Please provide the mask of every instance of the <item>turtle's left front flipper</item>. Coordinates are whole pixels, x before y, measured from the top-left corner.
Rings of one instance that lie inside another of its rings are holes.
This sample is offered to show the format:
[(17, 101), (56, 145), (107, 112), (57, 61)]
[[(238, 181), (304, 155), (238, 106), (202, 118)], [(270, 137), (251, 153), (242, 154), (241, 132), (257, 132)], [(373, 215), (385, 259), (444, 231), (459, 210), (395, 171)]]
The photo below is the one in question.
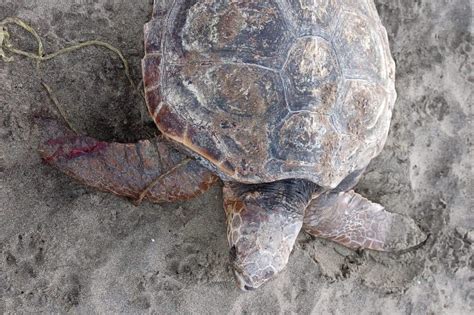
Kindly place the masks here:
[(306, 210), (304, 221), (304, 230), (311, 235), (331, 240), (349, 248), (356, 249), (362, 248), (381, 251), (398, 251), (408, 249), (417, 245), (426, 240), (426, 235), (419, 229), (414, 220), (408, 217), (386, 211), (381, 205), (371, 202), (353, 191), (347, 192), (330, 192), (322, 195), (312, 201)]
[(44, 161), (84, 184), (105, 191), (137, 200), (147, 199), (154, 202), (169, 202), (190, 199), (205, 191), (219, 180), (214, 174), (191, 159), (169, 146), (165, 140), (160, 137), (131, 144), (99, 141), (90, 137), (77, 135), (54, 119), (48, 118), (37, 118), (42, 138), (39, 148), (40, 155)]

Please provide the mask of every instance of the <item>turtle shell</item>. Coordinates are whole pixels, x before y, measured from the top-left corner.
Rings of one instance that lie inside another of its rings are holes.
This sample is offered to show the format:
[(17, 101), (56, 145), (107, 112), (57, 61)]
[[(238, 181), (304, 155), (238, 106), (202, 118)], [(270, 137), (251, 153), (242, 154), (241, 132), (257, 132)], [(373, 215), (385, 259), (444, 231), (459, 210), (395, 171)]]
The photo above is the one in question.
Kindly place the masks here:
[(325, 187), (334, 187), (353, 171), (362, 169), (381, 151), (388, 133), (392, 110), (396, 97), (394, 85), (394, 63), (390, 53), (386, 31), (382, 25), (372, 0), (285, 0), (263, 1), (231, 0), (167, 0), (155, 2), (153, 18), (145, 27), (145, 57), (143, 61), (144, 84), (149, 111), (161, 132), (182, 145), (216, 171), (223, 179), (247, 183), (269, 182), (290, 178), (307, 179)]

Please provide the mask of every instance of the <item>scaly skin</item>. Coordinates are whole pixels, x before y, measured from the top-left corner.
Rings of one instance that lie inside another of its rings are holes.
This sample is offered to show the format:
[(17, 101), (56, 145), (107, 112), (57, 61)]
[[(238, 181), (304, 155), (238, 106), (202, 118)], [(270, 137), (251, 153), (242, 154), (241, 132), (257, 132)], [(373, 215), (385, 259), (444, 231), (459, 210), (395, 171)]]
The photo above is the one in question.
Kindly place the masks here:
[(249, 185), (233, 183), (226, 183), (224, 187), (224, 206), (227, 216), (227, 233), (230, 249), (230, 258), (238, 285), (243, 290), (251, 290), (260, 286), (282, 270), (286, 265), (296, 239), (302, 227), (304, 211), (313, 195), (318, 190), (318, 186), (303, 180), (287, 180), (268, 184), (254, 185)]
[(347, 192), (328, 192), (313, 200), (307, 208), (304, 219), (304, 230), (309, 234), (336, 242), (348, 248), (356, 249), (360, 248), (381, 251), (398, 251), (408, 249), (417, 245), (426, 240), (426, 236), (416, 225), (412, 219), (398, 214), (386, 211), (383, 206), (368, 200), (353, 191)]
[(131, 198), (140, 202), (145, 199), (155, 202), (170, 202), (190, 199), (206, 191), (218, 181), (218, 177), (195, 161), (174, 149), (161, 137), (132, 144), (112, 143), (100, 141), (90, 137), (77, 135), (72, 132), (53, 119), (45, 118), (37, 118), (40, 125), (43, 139), (38, 150), (44, 161), (79, 181), (100, 190)]

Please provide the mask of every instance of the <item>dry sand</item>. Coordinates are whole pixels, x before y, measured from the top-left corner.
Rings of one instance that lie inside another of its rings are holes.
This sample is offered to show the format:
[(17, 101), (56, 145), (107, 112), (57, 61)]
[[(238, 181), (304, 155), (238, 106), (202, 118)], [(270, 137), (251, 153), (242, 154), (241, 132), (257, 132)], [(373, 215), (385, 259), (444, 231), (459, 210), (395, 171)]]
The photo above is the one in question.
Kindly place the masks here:
[[(286, 270), (275, 279), (257, 291), (242, 294), (235, 286), (228, 262), (224, 215), (220, 189), (216, 188), (190, 202), (168, 205), (145, 204), (136, 208), (127, 200), (86, 188), (42, 163), (35, 151), (39, 134), (31, 122), (30, 115), (42, 107), (51, 105), (40, 81), (49, 83), (81, 132), (108, 140), (131, 141), (147, 136), (155, 130), (144, 114), (144, 102), (131, 92), (117, 58), (101, 50), (93, 48), (58, 58), (42, 66), (39, 74), (33, 63), (18, 56), (11, 64), (0, 64), (0, 313), (53, 313), (186, 313), (417, 314), (466, 314), (474, 312), (474, 231), (472, 167), (472, 104), (473, 100), (472, 5), (469, 0), (376, 0), (377, 6), (388, 31), (398, 71), (397, 87), (399, 94), (389, 139), (384, 151), (370, 166), (356, 190), (393, 211), (413, 217), (430, 237), (424, 246), (406, 254), (356, 253), (329, 242), (301, 235)], [(53, 51), (68, 44), (95, 38), (105, 40), (122, 49), (130, 63), (134, 79), (139, 82), (142, 51), (142, 26), (149, 18), (152, 1), (100, 0), (0, 0), (0, 17), (18, 16), (30, 22), (45, 39), (47, 51)], [(30, 37), (12, 27), (17, 44), (26, 49), (36, 49)]]

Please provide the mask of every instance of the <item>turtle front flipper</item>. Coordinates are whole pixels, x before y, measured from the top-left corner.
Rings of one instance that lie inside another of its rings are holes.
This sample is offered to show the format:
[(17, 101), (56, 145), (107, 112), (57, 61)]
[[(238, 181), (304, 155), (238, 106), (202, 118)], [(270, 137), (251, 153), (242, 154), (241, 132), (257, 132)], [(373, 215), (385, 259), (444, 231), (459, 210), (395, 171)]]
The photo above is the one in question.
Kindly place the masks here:
[(226, 183), (224, 187), (224, 205), (227, 217), (227, 234), (230, 247), (230, 258), (239, 287), (243, 290), (251, 290), (258, 287), (278, 273), (285, 267), (297, 236), (303, 224), (304, 211), (308, 204), (317, 186), (304, 180), (286, 180), (265, 184), (250, 185), (234, 183)]
[(304, 230), (311, 235), (331, 240), (349, 248), (356, 249), (361, 248), (382, 251), (398, 251), (408, 249), (417, 245), (426, 240), (426, 236), (411, 218), (386, 211), (382, 205), (371, 202), (353, 191), (347, 192), (332, 192), (326, 193), (313, 200), (306, 210), (304, 221)]
[(154, 202), (169, 202), (189, 199), (205, 191), (219, 180), (214, 174), (196, 162), (171, 147), (160, 137), (131, 144), (113, 143), (99, 141), (90, 137), (77, 135), (54, 119), (48, 118), (38, 118), (42, 140), (39, 147), (40, 155), (44, 161), (84, 184), (105, 191), (137, 200), (147, 199)]

